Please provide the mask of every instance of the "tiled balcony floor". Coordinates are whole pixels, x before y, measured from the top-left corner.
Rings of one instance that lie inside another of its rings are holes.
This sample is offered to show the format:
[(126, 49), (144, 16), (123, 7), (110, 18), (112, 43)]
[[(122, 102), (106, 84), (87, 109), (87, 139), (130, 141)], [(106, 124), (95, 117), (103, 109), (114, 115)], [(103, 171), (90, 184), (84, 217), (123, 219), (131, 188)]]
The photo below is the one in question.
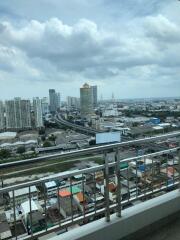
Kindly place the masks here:
[(139, 239), (142, 240), (180, 240), (180, 216), (178, 216), (178, 218), (167, 225), (162, 227), (158, 230), (155, 231), (148, 236), (144, 238)]

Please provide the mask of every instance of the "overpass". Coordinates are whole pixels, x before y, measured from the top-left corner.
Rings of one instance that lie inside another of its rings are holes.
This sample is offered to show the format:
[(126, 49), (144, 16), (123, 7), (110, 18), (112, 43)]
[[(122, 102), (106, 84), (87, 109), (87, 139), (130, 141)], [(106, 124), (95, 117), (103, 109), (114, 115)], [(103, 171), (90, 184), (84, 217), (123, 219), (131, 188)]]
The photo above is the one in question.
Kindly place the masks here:
[(58, 124), (65, 126), (69, 128), (71, 128), (82, 133), (86, 133), (84, 134), (95, 136), (97, 132), (98, 133), (103, 131), (94, 130), (94, 129), (82, 126), (72, 123), (64, 119), (59, 115), (61, 114), (57, 114), (54, 119), (57, 124), (60, 125)]

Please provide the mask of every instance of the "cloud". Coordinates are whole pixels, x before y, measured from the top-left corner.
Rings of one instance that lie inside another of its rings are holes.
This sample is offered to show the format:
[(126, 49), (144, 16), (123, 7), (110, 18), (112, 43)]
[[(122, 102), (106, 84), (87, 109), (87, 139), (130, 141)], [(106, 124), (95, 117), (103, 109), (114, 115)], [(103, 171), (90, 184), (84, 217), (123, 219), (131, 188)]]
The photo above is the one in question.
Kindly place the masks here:
[[(174, 83), (178, 86), (180, 59), (178, 55), (180, 47), (180, 28), (178, 22), (172, 16), (168, 17), (166, 9), (167, 1), (156, 1), (138, 0), (136, 4), (131, 0), (114, 2), (107, 0), (92, 1), (92, 3), (84, 2), (80, 0), (76, 0), (77, 8), (79, 7), (79, 13), (82, 18), (75, 20), (64, 21), (59, 17), (52, 17), (40, 20), (46, 14), (39, 11), (39, 18), (29, 19), (33, 15), (34, 3), (30, 4), (28, 10), (25, 5), (21, 5), (21, 12), (18, 7), (18, 16), (22, 16), (22, 11), (24, 8), (26, 13), (31, 12), (26, 18), (19, 19), (14, 22), (10, 19), (0, 21), (0, 80), (5, 79), (13, 81), (21, 81), (35, 83), (64, 83), (76, 82), (78, 88), (84, 81), (101, 82), (105, 85), (112, 83), (111, 87), (115, 89), (124, 83), (128, 86), (132, 86), (133, 82), (140, 86), (142, 84), (145, 86), (151, 83), (155, 88), (160, 89), (163, 85)], [(46, 0), (44, 8), (47, 11), (48, 7), (56, 6), (56, 14), (58, 8), (62, 5), (61, 13), (65, 7), (70, 7), (69, 2), (62, 1), (61, 5), (58, 1), (53, 1)], [(81, 10), (89, 7), (92, 16), (91, 21), (86, 9), (86, 14)], [(13, 6), (9, 11), (6, 5), (7, 12), (15, 11)], [(100, 12), (93, 14), (93, 9)], [(119, 11), (119, 15), (115, 13)]]
[(168, 42), (166, 43), (170, 44), (173, 42), (179, 42), (180, 40), (180, 29), (179, 25), (178, 25), (162, 15), (157, 15), (159, 16), (151, 16), (146, 18), (145, 24), (147, 35), (148, 37), (157, 39), (159, 41)]
[(81, 73), (85, 76), (98, 78), (102, 77), (105, 78), (110, 76), (112, 73), (112, 77), (117, 74), (119, 70), (130, 68), (135, 66), (153, 64), (156, 62), (158, 57), (155, 59), (157, 48), (149, 41), (143, 42), (142, 38), (129, 38), (113, 32), (108, 32), (102, 29), (99, 29), (95, 23), (86, 19), (81, 19), (75, 24), (71, 26), (64, 24), (58, 18), (53, 18), (45, 22), (41, 22), (33, 20), (29, 22), (26, 26), (19, 29), (8, 23), (2, 23), (0, 29), (1, 38), (0, 43), (8, 45), (20, 49), (27, 57), (31, 59), (31, 63), (35, 62), (39, 59), (46, 61), (57, 68), (57, 72), (68, 72)]

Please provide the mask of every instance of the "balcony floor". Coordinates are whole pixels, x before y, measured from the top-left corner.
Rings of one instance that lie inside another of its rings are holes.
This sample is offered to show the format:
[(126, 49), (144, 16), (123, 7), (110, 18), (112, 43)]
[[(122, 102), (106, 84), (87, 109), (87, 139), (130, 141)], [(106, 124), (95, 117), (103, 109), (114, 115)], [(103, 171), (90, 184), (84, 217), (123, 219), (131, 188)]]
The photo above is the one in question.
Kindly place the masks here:
[(152, 233), (147, 236), (143, 238), (138, 239), (141, 240), (180, 240), (180, 216), (177, 217), (177, 218), (166, 225), (157, 230), (153, 231), (153, 233)]

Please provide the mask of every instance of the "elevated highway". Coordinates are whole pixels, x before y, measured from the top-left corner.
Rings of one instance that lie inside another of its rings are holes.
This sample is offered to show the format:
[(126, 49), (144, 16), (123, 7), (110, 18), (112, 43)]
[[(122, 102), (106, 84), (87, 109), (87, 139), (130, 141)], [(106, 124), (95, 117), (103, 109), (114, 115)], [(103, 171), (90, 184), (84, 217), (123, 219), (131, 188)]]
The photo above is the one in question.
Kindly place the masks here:
[(86, 133), (84, 134), (95, 136), (96, 133), (99, 133), (103, 131), (100, 131), (90, 128), (78, 125), (70, 122), (64, 119), (59, 115), (56, 115), (54, 119), (57, 124), (65, 126), (73, 129), (82, 133)]

